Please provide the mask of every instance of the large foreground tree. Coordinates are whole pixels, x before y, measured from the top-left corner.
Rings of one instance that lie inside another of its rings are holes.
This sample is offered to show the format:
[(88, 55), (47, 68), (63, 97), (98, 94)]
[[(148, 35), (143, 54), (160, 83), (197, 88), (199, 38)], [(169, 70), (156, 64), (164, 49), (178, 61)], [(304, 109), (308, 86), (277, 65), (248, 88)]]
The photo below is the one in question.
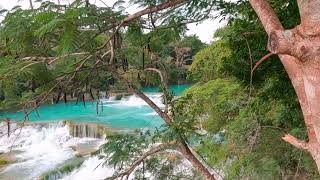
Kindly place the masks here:
[(283, 27), (276, 14), (269, 4), (267, 0), (250, 0), (250, 3), (261, 21), (269, 37), (268, 47), (271, 52), (278, 55), (290, 79), (298, 97), (300, 103), (308, 133), (308, 142), (300, 140), (289, 134), (283, 137), (283, 139), (298, 148), (306, 150), (311, 154), (317, 165), (319, 172), (320, 170), (320, 89), (320, 25), (320, 0), (297, 0), (301, 19), (301, 23), (292, 29), (286, 30)]

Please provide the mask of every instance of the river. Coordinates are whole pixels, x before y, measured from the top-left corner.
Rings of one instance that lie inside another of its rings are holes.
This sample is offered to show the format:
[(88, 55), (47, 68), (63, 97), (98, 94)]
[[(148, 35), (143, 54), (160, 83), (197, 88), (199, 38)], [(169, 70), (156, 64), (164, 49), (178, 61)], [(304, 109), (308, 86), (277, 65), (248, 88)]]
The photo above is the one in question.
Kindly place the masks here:
[[(151, 129), (161, 126), (163, 122), (149, 106), (141, 99), (133, 95), (117, 100), (113, 97), (106, 99), (100, 100), (98, 114), (97, 111), (96, 101), (88, 101), (85, 106), (81, 103), (70, 102), (66, 104), (62, 103), (42, 106), (38, 109), (40, 117), (35, 113), (31, 114), (27, 125), (22, 128), (18, 128), (14, 133), (7, 137), (5, 133), (6, 128), (5, 124), (0, 124), (0, 133), (0, 150), (1, 156), (12, 162), (10, 164), (0, 167), (0, 179), (20, 180), (37, 179), (41, 177), (45, 179), (96, 180), (111, 176), (114, 172), (113, 168), (102, 166), (98, 166), (104, 161), (95, 156), (90, 156), (91, 152), (96, 149), (102, 144), (106, 142), (104, 135), (105, 131), (125, 131), (137, 129)], [(149, 98), (163, 109), (161, 94), (157, 93), (157, 89), (148, 88), (144, 90)], [(4, 117), (8, 117), (15, 122), (22, 122), (24, 114), (20, 112), (14, 113), (1, 113), (0, 115)], [(183, 90), (190, 86), (175, 86), (171, 87), (176, 95), (180, 95)], [(68, 171), (60, 169), (69, 163), (75, 167)], [(15, 128), (16, 123), (12, 123), (12, 128)]]

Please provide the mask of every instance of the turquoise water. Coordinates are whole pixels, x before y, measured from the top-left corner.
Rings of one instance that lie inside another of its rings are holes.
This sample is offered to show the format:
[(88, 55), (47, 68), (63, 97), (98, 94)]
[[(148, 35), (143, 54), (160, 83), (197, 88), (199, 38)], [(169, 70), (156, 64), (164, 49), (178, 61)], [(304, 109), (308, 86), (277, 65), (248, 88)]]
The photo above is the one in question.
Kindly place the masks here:
[[(125, 97), (121, 100), (116, 100), (112, 99), (106, 100), (102, 100), (99, 104), (99, 111), (97, 115), (96, 101), (87, 101), (85, 108), (82, 102), (77, 104), (74, 102), (70, 102), (66, 104), (62, 103), (51, 105), (44, 105), (39, 108), (38, 107), (39, 117), (34, 112), (30, 114), (29, 119), (31, 122), (40, 121), (56, 121), (67, 120), (79, 122), (86, 122), (104, 124), (113, 128), (152, 128), (161, 126), (163, 122), (150, 107), (137, 97), (133, 96)], [(158, 88), (145, 88), (144, 91), (158, 106), (163, 107), (161, 95), (158, 93)], [(13, 120), (23, 120), (25, 115), (21, 112), (14, 113), (0, 113), (0, 119), (8, 117)], [(172, 91), (177, 95), (179, 95), (191, 85), (183, 85), (181, 86), (171, 86)]]
[[(184, 91), (188, 88), (192, 86), (189, 84), (185, 84), (183, 85), (170, 85), (170, 88), (172, 92), (173, 92), (175, 96), (180, 96), (183, 92)], [(159, 92), (159, 88), (157, 87), (146, 87), (148, 88), (143, 88), (143, 91), (146, 93), (157, 93)]]

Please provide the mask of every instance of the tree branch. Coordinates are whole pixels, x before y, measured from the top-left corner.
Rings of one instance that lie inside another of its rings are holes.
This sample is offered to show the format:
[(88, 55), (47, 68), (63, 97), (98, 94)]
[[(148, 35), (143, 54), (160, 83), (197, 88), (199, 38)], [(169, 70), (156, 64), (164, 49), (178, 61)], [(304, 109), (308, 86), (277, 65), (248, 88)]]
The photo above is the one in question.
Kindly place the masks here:
[(147, 8), (131, 15), (127, 16), (123, 21), (125, 23), (129, 22), (135, 19), (144, 15), (149, 14), (151, 13), (160, 11), (168, 8), (178, 6), (176, 5), (182, 4), (188, 2), (188, 0), (168, 0), (163, 3), (159, 5), (152, 7)]
[(298, 5), (301, 19), (301, 23), (299, 27), (301, 30), (301, 31), (310, 36), (315, 36), (320, 34), (320, 28), (318, 24), (320, 23), (320, 4), (318, 0), (297, 0)]
[(56, 57), (25, 57), (20, 59), (20, 60), (25, 61), (49, 61), (46, 63), (50, 64), (60, 59), (71, 56), (78, 56), (91, 54), (88, 52), (81, 52), (79, 53), (73, 53), (60, 56)]
[(161, 108), (156, 105), (152, 100), (143, 93), (137, 89), (133, 87), (130, 83), (117, 72), (112, 66), (108, 65), (107, 67), (110, 72), (112, 75), (123, 83), (125, 83), (124, 84), (128, 90), (129, 91), (133, 93), (142, 99), (153, 109), (157, 112), (157, 113), (168, 125), (171, 124), (172, 120), (168, 115), (169, 114), (164, 113), (161, 109)]
[(161, 78), (161, 82), (164, 83), (165, 83), (165, 81), (164, 77), (162, 73), (159, 69), (153, 68), (146, 68), (145, 71), (153, 71), (159, 74), (160, 78)]
[(270, 5), (267, 1), (268, 0), (249, 0), (250, 3), (253, 8), (258, 16), (266, 31), (269, 36), (271, 32), (277, 30), (282, 30), (284, 29), (276, 14)]
[(29, 0), (29, 4), (32, 11), (34, 9), (32, 0)]
[(304, 141), (300, 140), (293, 136), (289, 134), (287, 134), (283, 137), (282, 138), (283, 140), (287, 142), (300, 149), (307, 150), (308, 150), (308, 143)]
[[(136, 95), (145, 101), (150, 107), (154, 109), (161, 118), (165, 121), (168, 126), (172, 123), (172, 119), (168, 114), (164, 112), (148, 97), (143, 93), (135, 88), (124, 78), (117, 72), (114, 66), (112, 66), (108, 65), (107, 67), (111, 74), (116, 78), (123, 82), (129, 91)], [(211, 180), (215, 180), (215, 179), (214, 175), (210, 173), (208, 169), (198, 160), (192, 152), (190, 148), (185, 141), (181, 135), (179, 134), (178, 142), (177, 143), (180, 151), (191, 164), (195, 167), (197, 171), (203, 175), (206, 179)]]
[(139, 165), (148, 157), (157, 153), (167, 148), (176, 144), (178, 143), (176, 141), (172, 141), (167, 143), (161, 144), (159, 145), (151, 148), (135, 161), (132, 164), (128, 169), (114, 177), (108, 178), (106, 179), (115, 179), (120, 177), (129, 176), (136, 168)]
[(259, 67), (259, 65), (271, 56), (273, 55), (273, 53), (269, 53), (264, 56), (258, 61), (257, 62), (253, 68), (252, 68), (251, 72), (251, 76), (253, 76), (253, 75), (258, 67)]
[[(167, 85), (167, 79), (164, 78), (162, 71), (158, 70), (160, 69), (152, 68), (146, 68), (145, 71), (153, 71), (159, 74), (159, 75), (161, 79), (162, 84), (165, 86), (167, 92), (169, 89)], [(168, 105), (168, 100), (165, 92), (164, 94), (163, 97), (164, 95), (165, 107), (165, 113), (167, 113), (169, 108)]]

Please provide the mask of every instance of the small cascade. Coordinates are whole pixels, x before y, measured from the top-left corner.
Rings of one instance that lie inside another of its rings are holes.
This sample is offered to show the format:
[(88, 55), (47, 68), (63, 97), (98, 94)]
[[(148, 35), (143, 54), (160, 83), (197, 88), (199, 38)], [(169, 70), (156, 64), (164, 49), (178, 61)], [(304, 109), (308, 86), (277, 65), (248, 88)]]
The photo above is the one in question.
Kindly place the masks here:
[[(119, 102), (118, 105), (124, 106), (139, 107), (148, 106), (148, 104), (143, 100), (137, 96), (134, 95), (126, 97)], [(164, 107), (163, 101), (162, 94), (147, 94), (148, 97), (158, 106), (162, 108)]]
[[(130, 131), (141, 128), (145, 129), (159, 127), (164, 123), (157, 115), (143, 100), (136, 96), (125, 96), (119, 101), (114, 96), (107, 99), (100, 99), (101, 112), (97, 113), (96, 107), (96, 101), (88, 101), (85, 108), (80, 104), (72, 102), (66, 104), (60, 103), (53, 105), (43, 105), (38, 109), (40, 116), (34, 113), (30, 113), (30, 121), (24, 124), (24, 114), (20, 112), (14, 113), (0, 113), (1, 117), (10, 118), (10, 127), (4, 122), (0, 122), (0, 159), (7, 160), (8, 164), (0, 168), (0, 179), (10, 179), (21, 180), (38, 179), (47, 175), (51, 179), (66, 179), (89, 180), (102, 179), (112, 175), (114, 171), (113, 167), (100, 166), (105, 161), (94, 154), (101, 145), (106, 142), (105, 137), (106, 132), (115, 131)], [(151, 92), (146, 95), (159, 107), (164, 108), (161, 93)], [(12, 132), (8, 136), (8, 130)], [(23, 124), (23, 128), (18, 128)]]
[(97, 124), (79, 123), (67, 122), (67, 124), (69, 128), (69, 134), (74, 137), (85, 138), (93, 138), (100, 139), (104, 138), (105, 132), (107, 131), (107, 127), (102, 125)]
[[(108, 177), (111, 177), (114, 173), (114, 169), (111, 167), (103, 166), (104, 160), (99, 158), (98, 156), (92, 156), (94, 157), (90, 157), (84, 161), (82, 165), (77, 169), (73, 170), (72, 172), (61, 178), (61, 180), (99, 180), (104, 179)], [(128, 179), (130, 180), (134, 178), (130, 177)]]
[[(48, 172), (60, 167), (69, 161), (78, 157), (89, 155), (97, 150), (105, 141), (104, 139), (98, 139), (98, 137), (103, 138), (104, 133), (106, 128), (98, 125), (74, 124), (67, 122), (62, 122), (58, 123), (41, 123), (25, 124), (24, 128), (19, 128), (10, 134), (10, 138), (6, 134), (6, 128), (0, 130), (2, 136), (0, 136), (0, 153), (1, 151), (0, 159), (5, 158), (10, 156), (9, 160), (13, 160), (7, 165), (0, 170), (0, 179), (17, 179), (15, 180), (33, 179), (37, 178)], [(18, 127), (12, 126), (13, 129)]]

